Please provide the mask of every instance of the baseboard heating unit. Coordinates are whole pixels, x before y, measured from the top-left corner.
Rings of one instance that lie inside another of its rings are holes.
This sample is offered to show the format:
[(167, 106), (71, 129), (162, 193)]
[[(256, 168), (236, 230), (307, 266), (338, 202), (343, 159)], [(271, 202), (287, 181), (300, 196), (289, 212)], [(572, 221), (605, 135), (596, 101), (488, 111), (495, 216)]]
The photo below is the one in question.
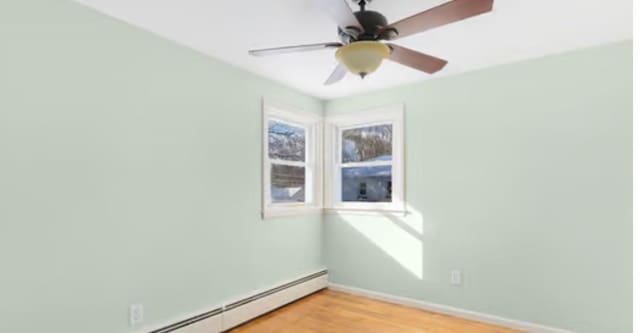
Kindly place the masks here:
[(328, 287), (328, 270), (323, 270), (264, 291), (259, 292), (247, 297), (224, 305), (218, 308), (188, 317), (188, 318), (154, 330), (146, 330), (142, 332), (155, 333), (213, 333), (224, 332), (306, 296)]

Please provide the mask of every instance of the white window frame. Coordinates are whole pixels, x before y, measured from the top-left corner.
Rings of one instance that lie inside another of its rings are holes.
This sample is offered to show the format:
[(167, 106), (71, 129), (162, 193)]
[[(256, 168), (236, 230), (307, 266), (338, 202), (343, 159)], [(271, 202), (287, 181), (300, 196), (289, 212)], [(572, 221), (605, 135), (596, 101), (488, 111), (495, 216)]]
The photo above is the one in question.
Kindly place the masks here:
[[(325, 195), (326, 210), (330, 212), (350, 211), (355, 212), (378, 212), (406, 214), (404, 167), (405, 163), (404, 156), (404, 105), (401, 104), (344, 114), (330, 116), (325, 119), (325, 168), (326, 172)], [(390, 165), (392, 166), (392, 202), (341, 202), (342, 190), (342, 168), (354, 166), (360, 167)], [(385, 161), (361, 162), (353, 163), (342, 163), (342, 131), (346, 129), (357, 128), (379, 125), (391, 124), (393, 129), (392, 140), (392, 162)]]
[[(262, 173), (263, 182), (262, 201), (262, 215), (263, 219), (285, 216), (313, 214), (322, 214), (323, 190), (322, 142), (322, 117), (313, 113), (300, 110), (269, 101), (263, 101), (262, 158), (263, 162)], [(273, 120), (305, 129), (305, 161), (301, 162), (277, 160), (273, 160), (269, 157), (268, 122)], [(273, 203), (271, 199), (271, 163), (294, 166), (305, 167), (305, 203)]]

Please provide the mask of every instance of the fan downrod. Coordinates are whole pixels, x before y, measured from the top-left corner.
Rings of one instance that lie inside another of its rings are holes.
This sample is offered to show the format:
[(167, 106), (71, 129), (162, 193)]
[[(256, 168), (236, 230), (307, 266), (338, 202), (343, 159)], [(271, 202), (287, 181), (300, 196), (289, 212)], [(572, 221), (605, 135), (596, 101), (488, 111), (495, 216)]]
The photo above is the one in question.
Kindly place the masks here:
[(354, 0), (352, 1), (357, 2), (360, 7), (360, 11), (364, 11), (367, 9), (365, 8), (367, 3), (373, 1), (371, 0)]

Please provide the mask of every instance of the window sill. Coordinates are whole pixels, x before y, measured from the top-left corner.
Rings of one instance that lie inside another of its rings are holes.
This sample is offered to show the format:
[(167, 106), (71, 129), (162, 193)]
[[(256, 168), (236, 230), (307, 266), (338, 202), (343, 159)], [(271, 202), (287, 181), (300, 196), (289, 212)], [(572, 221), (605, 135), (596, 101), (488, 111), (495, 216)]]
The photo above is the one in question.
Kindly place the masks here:
[(323, 214), (323, 209), (315, 207), (306, 207), (294, 207), (271, 209), (262, 212), (262, 219), (267, 220), (279, 218), (283, 218), (300, 216), (321, 215)]
[(326, 208), (323, 213), (330, 214), (335, 214), (342, 215), (344, 214), (351, 215), (380, 216), (406, 217), (410, 213), (406, 210), (382, 209), (364, 209), (342, 208)]
[(323, 208), (325, 209), (314, 207), (291, 207), (285, 208), (271, 209), (267, 211), (263, 211), (261, 215), (263, 220), (304, 216), (319, 215), (329, 214), (346, 215), (375, 216), (382, 216), (405, 217), (410, 214), (408, 210), (380, 209), (365, 209), (343, 208)]

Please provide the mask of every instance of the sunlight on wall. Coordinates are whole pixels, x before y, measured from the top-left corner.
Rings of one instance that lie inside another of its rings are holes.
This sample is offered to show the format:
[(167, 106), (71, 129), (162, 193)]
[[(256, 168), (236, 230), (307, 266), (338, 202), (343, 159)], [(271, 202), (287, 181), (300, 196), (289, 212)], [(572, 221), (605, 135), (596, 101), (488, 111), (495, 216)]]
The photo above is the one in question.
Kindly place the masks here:
[(407, 205), (407, 210), (408, 214), (404, 217), (400, 217), (392, 215), (385, 215), (386, 218), (394, 219), (399, 222), (404, 224), (404, 225), (412, 230), (416, 233), (420, 235), (424, 235), (424, 222), (423, 215), (413, 207), (411, 205)]
[(374, 216), (363, 216), (353, 215), (346, 213), (339, 213), (340, 217), (377, 246), (417, 278), (423, 279), (423, 243), (422, 239), (423, 227), (423, 221), (422, 214), (409, 206), (409, 215), (401, 217), (389, 214), (381, 214)]

